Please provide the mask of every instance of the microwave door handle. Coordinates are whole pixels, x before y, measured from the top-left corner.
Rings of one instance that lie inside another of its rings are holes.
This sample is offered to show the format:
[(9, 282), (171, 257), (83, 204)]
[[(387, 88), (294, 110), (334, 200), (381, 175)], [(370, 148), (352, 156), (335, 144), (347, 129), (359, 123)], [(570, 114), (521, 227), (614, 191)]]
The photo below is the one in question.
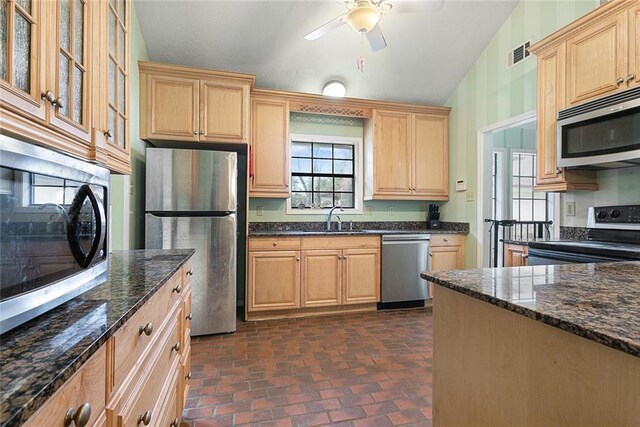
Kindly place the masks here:
[[(85, 184), (80, 187), (69, 209), (69, 221), (67, 229), (67, 238), (72, 254), (78, 263), (83, 268), (87, 268), (91, 263), (102, 246), (103, 246), (106, 234), (106, 220), (104, 208), (96, 195), (89, 185)], [(80, 222), (79, 217), (86, 198), (91, 204), (94, 216), (96, 227), (96, 236), (88, 253), (85, 253), (79, 242), (79, 228)]]

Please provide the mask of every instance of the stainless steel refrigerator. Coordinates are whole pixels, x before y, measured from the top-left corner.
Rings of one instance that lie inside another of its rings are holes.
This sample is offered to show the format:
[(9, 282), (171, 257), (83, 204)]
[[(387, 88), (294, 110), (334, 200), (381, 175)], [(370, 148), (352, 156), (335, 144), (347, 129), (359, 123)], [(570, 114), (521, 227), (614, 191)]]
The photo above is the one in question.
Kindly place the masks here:
[(148, 148), (146, 153), (146, 183), (145, 232), (146, 248), (179, 249), (194, 248), (196, 252), (193, 259), (192, 292), (192, 336), (232, 332), (236, 330), (236, 286), (237, 208), (237, 153), (201, 150)]

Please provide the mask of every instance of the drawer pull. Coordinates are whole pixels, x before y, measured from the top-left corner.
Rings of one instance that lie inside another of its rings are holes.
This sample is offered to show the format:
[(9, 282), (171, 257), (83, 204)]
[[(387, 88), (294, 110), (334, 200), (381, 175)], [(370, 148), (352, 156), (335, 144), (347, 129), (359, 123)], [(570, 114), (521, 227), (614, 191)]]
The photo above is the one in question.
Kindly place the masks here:
[(191, 269), (185, 274), (192, 276), (193, 274), (193, 270)]
[(87, 425), (91, 416), (91, 407), (89, 403), (85, 403), (76, 408), (69, 408), (66, 413), (64, 421), (64, 426), (67, 427), (74, 423), (76, 427), (83, 427)]
[(174, 288), (173, 289), (172, 291), (179, 294), (182, 290), (182, 286), (180, 284), (178, 285)]
[(180, 344), (181, 343), (177, 342), (171, 347), (171, 350), (175, 350), (177, 352), (181, 351), (180, 350)]
[(149, 336), (152, 334), (153, 330), (153, 324), (150, 322), (144, 326), (140, 326), (139, 329), (139, 335), (142, 335), (143, 333), (147, 336)]
[(170, 427), (178, 427), (179, 423), (179, 419), (177, 418), (176, 418), (171, 422)]
[(428, 254), (430, 255), (428, 256), (433, 257), (433, 254), (431, 253)]
[(272, 244), (274, 247), (277, 246), (278, 243), (277, 242), (273, 242)]
[(190, 314), (186, 316), (186, 320), (192, 320), (192, 315), (190, 312)]
[(138, 417), (137, 425), (139, 425), (141, 423), (146, 426), (148, 426), (149, 425), (151, 421), (152, 413), (149, 409), (148, 411)]
[(446, 238), (443, 239), (445, 243), (446, 242), (450, 241)]
[(185, 377), (186, 380), (191, 380), (192, 376), (192, 374), (190, 371)]

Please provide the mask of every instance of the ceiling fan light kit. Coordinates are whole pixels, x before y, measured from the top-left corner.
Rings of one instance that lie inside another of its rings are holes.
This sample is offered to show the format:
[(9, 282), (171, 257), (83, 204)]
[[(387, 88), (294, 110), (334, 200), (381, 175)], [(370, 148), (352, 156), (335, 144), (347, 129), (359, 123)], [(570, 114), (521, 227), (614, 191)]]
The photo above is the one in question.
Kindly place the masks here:
[(361, 34), (365, 34), (372, 30), (378, 23), (382, 15), (379, 9), (373, 6), (366, 1), (358, 2), (358, 6), (347, 13), (345, 19), (346, 23), (356, 32)]
[(324, 86), (322, 91), (322, 95), (325, 96), (337, 98), (343, 98), (346, 94), (346, 88), (342, 82), (336, 80), (332, 80), (327, 82)]

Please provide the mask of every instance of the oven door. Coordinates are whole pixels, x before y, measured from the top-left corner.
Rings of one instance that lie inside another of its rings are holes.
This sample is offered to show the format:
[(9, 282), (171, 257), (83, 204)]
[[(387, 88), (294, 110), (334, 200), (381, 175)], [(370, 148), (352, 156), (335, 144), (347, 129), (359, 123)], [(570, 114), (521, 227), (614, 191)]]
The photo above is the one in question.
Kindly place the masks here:
[(624, 259), (602, 256), (590, 255), (568, 252), (529, 248), (528, 255), (528, 265), (551, 265), (577, 263), (592, 263), (607, 262), (626, 261)]

